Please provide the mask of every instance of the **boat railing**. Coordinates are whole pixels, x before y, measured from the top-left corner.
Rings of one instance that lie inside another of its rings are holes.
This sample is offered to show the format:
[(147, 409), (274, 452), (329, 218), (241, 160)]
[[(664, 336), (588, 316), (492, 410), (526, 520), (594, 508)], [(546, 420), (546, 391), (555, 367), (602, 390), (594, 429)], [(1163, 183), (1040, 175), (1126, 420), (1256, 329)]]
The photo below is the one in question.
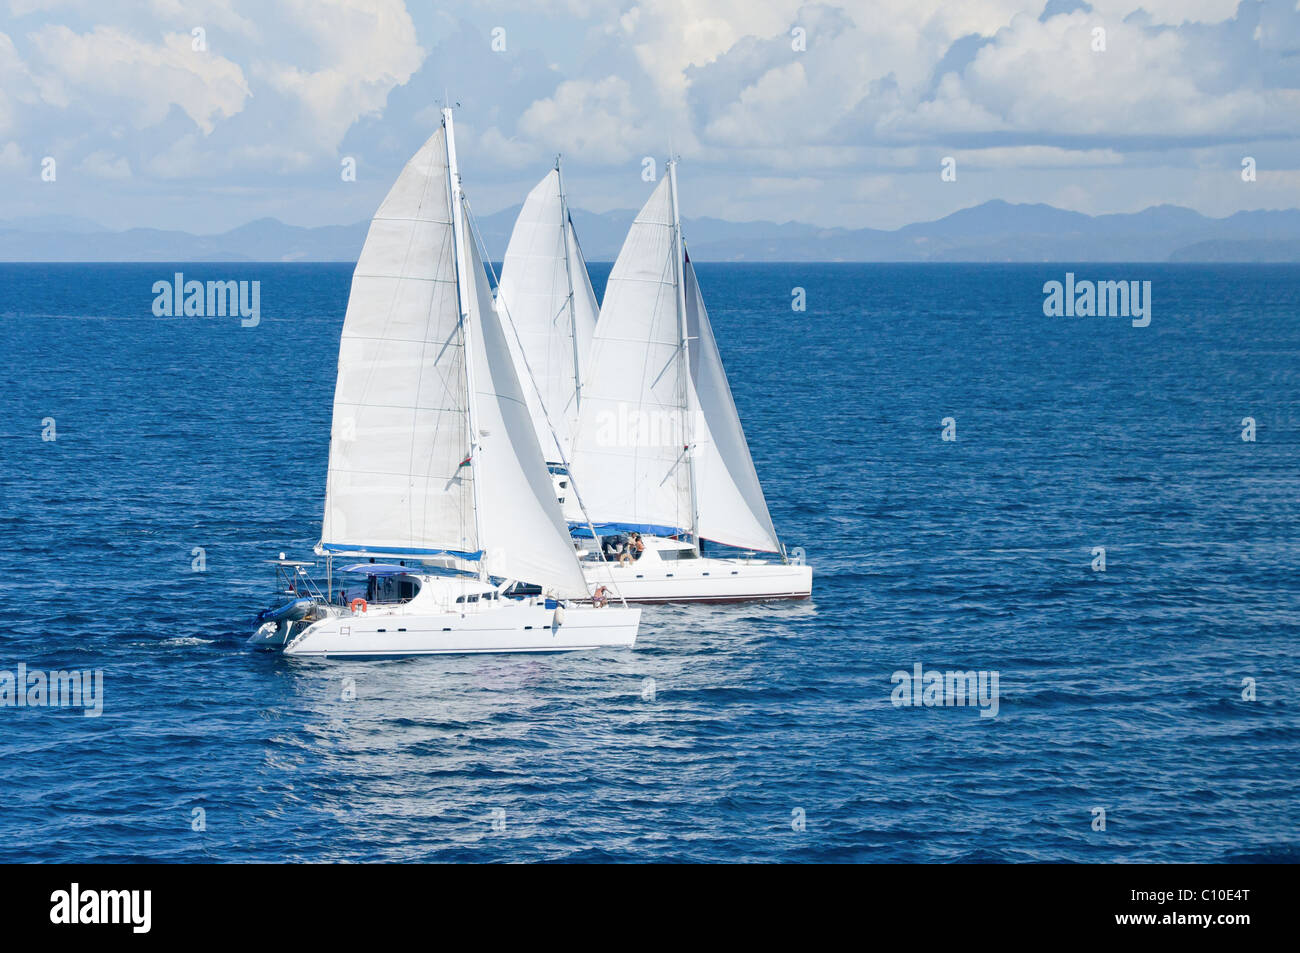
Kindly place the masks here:
[(328, 599), (314, 579), (307, 571), (308, 567), (314, 564), (285, 560), (276, 560), (276, 589), (279, 594), (301, 598), (309, 598), (328, 604)]

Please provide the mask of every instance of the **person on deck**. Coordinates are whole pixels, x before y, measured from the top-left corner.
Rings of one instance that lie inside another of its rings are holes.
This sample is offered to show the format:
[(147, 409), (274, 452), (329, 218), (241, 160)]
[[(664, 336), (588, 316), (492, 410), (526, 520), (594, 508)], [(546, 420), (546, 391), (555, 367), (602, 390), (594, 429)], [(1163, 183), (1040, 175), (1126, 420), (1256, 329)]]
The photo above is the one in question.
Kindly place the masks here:
[(614, 559), (618, 558), (624, 547), (624, 538), (621, 534), (605, 538), (606, 539), (602, 548), (607, 559)]
[(621, 565), (629, 565), (634, 561), (639, 558), (645, 547), (640, 537), (639, 533), (634, 532), (628, 535), (626, 546), (618, 555), (618, 560)]

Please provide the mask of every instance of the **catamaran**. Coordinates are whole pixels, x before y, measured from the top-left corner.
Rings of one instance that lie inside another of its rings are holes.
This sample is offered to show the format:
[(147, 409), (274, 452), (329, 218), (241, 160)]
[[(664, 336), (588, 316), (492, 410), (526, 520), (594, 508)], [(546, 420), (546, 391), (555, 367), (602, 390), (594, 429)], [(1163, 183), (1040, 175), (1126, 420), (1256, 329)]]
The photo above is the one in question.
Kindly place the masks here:
[[(384, 656), (492, 652), (546, 652), (635, 645), (640, 609), (609, 604), (588, 586), (553, 487), (506, 336), (494, 305), (457, 167), (452, 112), (444, 108), (442, 125), (404, 168), (372, 222), (354, 274), (340, 345), (322, 533), (315, 553), (326, 558), (326, 589), (317, 588), (305, 565), (282, 558), (276, 562), (284, 599), (261, 615), (251, 644), (297, 656)], [(334, 589), (333, 559), (348, 557), (344, 571), (366, 582)]]
[[(587, 582), (630, 602), (735, 601), (809, 598), (812, 568), (789, 557), (774, 528), (743, 431), (681, 229), (674, 160), (632, 225), (611, 273), (588, 351), (582, 345), (590, 285), (569, 217), (558, 169), (533, 190), (520, 215), (504, 264), (497, 304), (531, 344), (516, 349), (517, 362), (541, 353), (545, 368), (560, 366), (559, 372), (542, 376), (552, 390), (535, 384), (536, 403), (558, 407), (569, 430), (568, 443), (554, 442), (568, 489), (588, 519), (569, 518), (572, 532), (593, 542), (582, 563)], [(741, 550), (741, 557), (705, 556), (703, 539)], [(563, 353), (566, 336), (573, 340), (573, 364), (554, 362), (544, 355)], [(779, 554), (778, 560), (755, 558), (757, 552)], [(519, 274), (546, 276), (531, 282)], [(569, 314), (568, 324), (553, 318)]]

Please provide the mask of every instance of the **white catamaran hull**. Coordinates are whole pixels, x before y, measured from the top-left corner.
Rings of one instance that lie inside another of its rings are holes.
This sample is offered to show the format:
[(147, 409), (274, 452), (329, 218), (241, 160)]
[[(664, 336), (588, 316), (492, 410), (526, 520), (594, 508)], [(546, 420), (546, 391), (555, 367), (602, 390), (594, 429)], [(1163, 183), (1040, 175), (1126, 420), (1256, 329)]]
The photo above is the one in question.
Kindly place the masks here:
[(776, 562), (759, 559), (700, 557), (689, 544), (676, 540), (644, 535), (643, 548), (638, 559), (620, 562), (614, 559), (602, 561), (588, 559), (582, 563), (585, 578), (593, 592), (600, 586), (606, 587), (612, 598), (644, 603), (685, 602), (740, 602), (810, 598), (812, 585), (812, 568), (805, 564)]
[(584, 565), (584, 572), (591, 587), (606, 586), (615, 597), (638, 603), (701, 602), (735, 602), (804, 599), (811, 597), (812, 571), (811, 566), (701, 558), (669, 568), (663, 566), (621, 565), (610, 563)]
[(285, 655), (300, 657), (391, 657), (395, 656), (508, 652), (561, 652), (607, 647), (634, 647), (641, 610), (610, 607), (600, 609), (572, 606), (558, 611), (539, 605), (506, 605), (482, 613), (418, 614), (369, 612), (318, 621), (300, 632), (282, 649)]

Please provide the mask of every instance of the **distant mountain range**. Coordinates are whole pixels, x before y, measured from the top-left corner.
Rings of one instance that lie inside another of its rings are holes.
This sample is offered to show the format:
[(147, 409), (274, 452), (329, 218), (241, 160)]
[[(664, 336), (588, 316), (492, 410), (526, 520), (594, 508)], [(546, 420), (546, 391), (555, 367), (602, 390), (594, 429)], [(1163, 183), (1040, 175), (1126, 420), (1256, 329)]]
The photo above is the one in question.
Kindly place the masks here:
[[(1133, 213), (1092, 216), (1044, 205), (990, 201), (929, 222), (913, 224), (894, 230), (826, 228), (795, 222), (732, 222), (711, 218), (685, 219), (684, 229), (692, 258), (701, 261), (1010, 262), (1051, 261), (1300, 262), (1300, 210), (1244, 211), (1222, 219), (1208, 218), (1188, 208), (1164, 205)], [(0, 222), (0, 261), (356, 261), (368, 224), (304, 228), (265, 218), (215, 236), (145, 228), (114, 232), (81, 218), (49, 216)], [(573, 218), (588, 261), (610, 261), (616, 256), (635, 213), (629, 210), (594, 213), (573, 209)], [(496, 260), (503, 255), (519, 206), (480, 218), (477, 223), (489, 250)]]

